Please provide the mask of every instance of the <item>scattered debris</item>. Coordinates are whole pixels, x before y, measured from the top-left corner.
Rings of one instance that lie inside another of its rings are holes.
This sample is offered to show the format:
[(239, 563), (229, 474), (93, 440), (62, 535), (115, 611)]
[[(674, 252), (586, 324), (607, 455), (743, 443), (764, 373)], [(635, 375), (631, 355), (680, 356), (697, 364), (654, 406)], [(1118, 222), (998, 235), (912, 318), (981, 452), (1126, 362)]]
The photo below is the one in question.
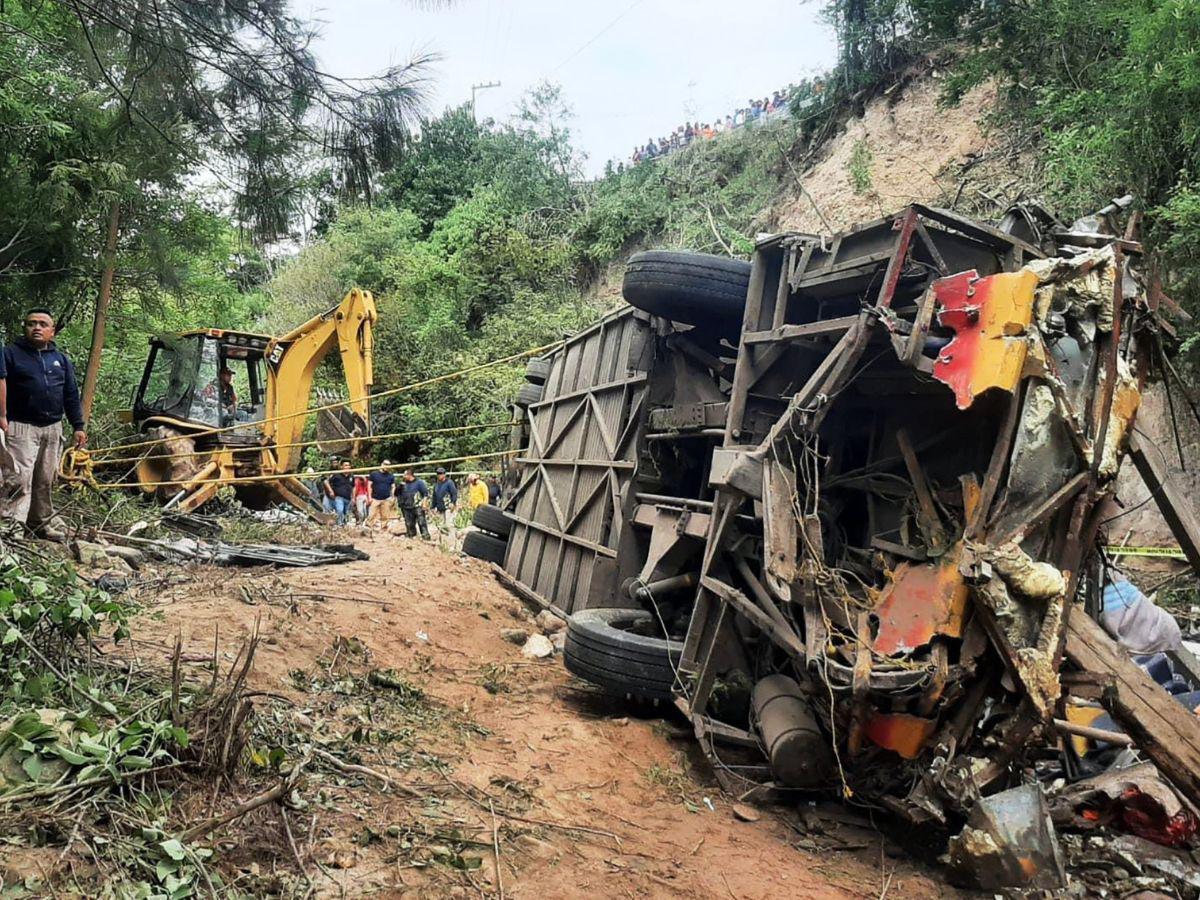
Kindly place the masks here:
[(533, 634), (528, 637), (521, 649), (521, 654), (527, 658), (536, 659), (540, 659), (552, 656), (554, 652), (554, 648), (549, 638), (541, 634)]
[(1012, 887), (1063, 889), (1066, 882), (1062, 856), (1041, 788), (1035, 784), (1029, 784), (983, 798), (976, 804), (964, 829), (950, 841), (949, 858), (953, 870), (969, 884), (984, 890)]
[(552, 635), (566, 629), (566, 621), (548, 609), (540, 612), (536, 615), (535, 620), (538, 627), (547, 635)]
[(745, 822), (757, 822), (761, 817), (760, 813), (754, 808), (743, 803), (734, 803), (731, 808), (734, 815), (738, 820)]
[[(349, 544), (335, 544), (309, 547), (289, 545), (253, 544), (237, 544), (220, 541), (209, 541), (185, 537), (174, 539), (149, 539), (102, 531), (96, 533), (107, 540), (140, 549), (142, 555), (149, 554), (169, 561), (186, 560), (232, 566), (248, 566), (271, 565), (283, 567), (303, 567), (341, 563), (370, 558), (366, 553)], [(113, 555), (123, 556), (129, 551), (123, 550)]]

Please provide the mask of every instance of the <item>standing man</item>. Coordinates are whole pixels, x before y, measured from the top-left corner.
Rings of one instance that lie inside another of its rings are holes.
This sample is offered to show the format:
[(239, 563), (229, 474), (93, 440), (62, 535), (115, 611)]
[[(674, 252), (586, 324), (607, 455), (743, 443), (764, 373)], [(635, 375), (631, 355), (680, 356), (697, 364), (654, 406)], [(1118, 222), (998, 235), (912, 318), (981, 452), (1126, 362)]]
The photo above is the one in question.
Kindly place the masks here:
[(354, 488), (354, 479), (349, 461), (342, 461), (340, 470), (329, 477), (325, 488), (327, 497), (332, 501), (333, 509), (336, 514), (336, 525), (341, 526), (347, 525), (348, 515), (351, 508)]
[(489, 491), (487, 486), (476, 472), (468, 475), (467, 484), (467, 501), (469, 509), (474, 509), (489, 503)]
[(489, 504), (499, 506), (502, 498), (502, 489), (499, 481), (494, 475), (490, 475), (487, 480), (487, 485), (489, 497)]
[(393, 495), (395, 490), (396, 482), (395, 476), (389, 471), (390, 461), (385, 459), (378, 470), (373, 472), (368, 476), (370, 484), (370, 509), (367, 519), (368, 526), (373, 522), (378, 523), (380, 528), (386, 528), (388, 521), (392, 518), (394, 507)]
[(53, 314), (45, 308), (33, 308), (24, 317), (23, 336), (5, 347), (0, 369), (0, 431), (4, 432), (13, 470), (0, 497), (0, 514), (25, 523), (34, 534), (52, 540), (65, 540), (66, 534), (52, 525), (53, 512), (51, 490), (61, 455), (62, 433), (61, 422), (65, 415), (72, 427), (74, 447), (84, 447), (87, 438), (75, 373), (71, 361), (53, 342), (56, 330)]
[(458, 501), (458, 490), (456, 484), (448, 475), (444, 467), (438, 467), (436, 471), (436, 482), (433, 492), (432, 506), (439, 516), (445, 531), (450, 549), (455, 549), (456, 532), (455, 527), (455, 518)]
[(396, 495), (405, 521), (407, 537), (414, 538), (419, 527), (422, 537), (428, 540), (430, 536), (424, 508), (421, 503), (429, 498), (429, 490), (423, 479), (416, 478), (412, 468), (404, 471), (403, 483), (398, 487)]

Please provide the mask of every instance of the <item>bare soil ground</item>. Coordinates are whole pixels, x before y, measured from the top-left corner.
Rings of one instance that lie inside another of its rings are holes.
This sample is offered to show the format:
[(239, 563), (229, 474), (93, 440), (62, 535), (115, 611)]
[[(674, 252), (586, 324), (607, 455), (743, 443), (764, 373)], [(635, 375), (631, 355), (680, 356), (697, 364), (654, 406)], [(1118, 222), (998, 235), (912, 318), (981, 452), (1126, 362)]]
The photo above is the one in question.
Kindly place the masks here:
[[(268, 805), (236, 821), (215, 837), (227, 879), (254, 895), (304, 895), (310, 877), (315, 896), (700, 897), (955, 897), (934, 871), (922, 869), (872, 829), (839, 823), (836, 809), (760, 807), (758, 821), (740, 821), (710, 775), (690, 733), (677, 722), (635, 717), (569, 676), (558, 658), (531, 662), (499, 635), (502, 628), (534, 628), (528, 610), (495, 581), (484, 563), (451, 557), (432, 546), (382, 534), (354, 539), (372, 559), (339, 566), (279, 571), (195, 568), (143, 599), (148, 608), (135, 625), (135, 653), (143, 663), (168, 660), (177, 634), (182, 638), (182, 659), (203, 679), (218, 630), (223, 665), (230, 664), (238, 647), (257, 627), (261, 640), (250, 682), (261, 718), (293, 758), (308, 741), (347, 764), (367, 766), (393, 780), (387, 787), (368, 775), (340, 770), (320, 758), (311, 761), (287, 814), (290, 844), (278, 805)], [(184, 799), (197, 819), (245, 799), (252, 789), (234, 787), (216, 797)], [(261, 738), (250, 754), (265, 768), (272, 743)]]

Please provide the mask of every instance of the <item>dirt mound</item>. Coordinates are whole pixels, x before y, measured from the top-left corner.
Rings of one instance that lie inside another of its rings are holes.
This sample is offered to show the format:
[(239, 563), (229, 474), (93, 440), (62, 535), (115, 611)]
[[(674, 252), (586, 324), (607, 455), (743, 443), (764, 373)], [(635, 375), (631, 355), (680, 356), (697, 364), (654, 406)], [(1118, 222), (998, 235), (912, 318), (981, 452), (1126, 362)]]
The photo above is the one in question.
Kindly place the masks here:
[[(863, 116), (847, 120), (841, 132), (825, 143), (804, 171), (795, 172), (803, 189), (785, 188), (784, 197), (765, 215), (769, 230), (829, 233), (894, 212), (912, 201), (969, 211), (977, 209), (981, 203), (1000, 214), (998, 193), (1020, 188), (1012, 171), (1014, 153), (1009, 136), (987, 126), (986, 120), (996, 101), (996, 89), (991, 83), (975, 87), (956, 106), (944, 107), (938, 102), (944, 85), (935, 73), (905, 80), (867, 103)], [(991, 183), (990, 197), (982, 197), (975, 189), (978, 184)], [(999, 182), (992, 177), (998, 170), (1010, 173)]]

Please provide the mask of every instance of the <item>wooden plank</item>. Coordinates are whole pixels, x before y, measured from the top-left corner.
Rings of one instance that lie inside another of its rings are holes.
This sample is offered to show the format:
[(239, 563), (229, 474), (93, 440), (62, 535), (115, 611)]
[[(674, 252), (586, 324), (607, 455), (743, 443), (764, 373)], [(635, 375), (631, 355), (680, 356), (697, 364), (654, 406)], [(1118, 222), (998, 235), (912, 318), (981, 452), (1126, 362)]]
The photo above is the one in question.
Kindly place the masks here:
[(932, 489), (920, 464), (907, 429), (899, 428), (895, 436), (916, 495), (919, 508), (919, 523), (928, 544), (935, 548), (940, 548), (946, 546), (946, 535), (933, 496)]
[(1194, 570), (1200, 573), (1200, 523), (1193, 512), (1191, 501), (1174, 484), (1165, 468), (1161, 467), (1153, 452), (1147, 453), (1135, 431), (1131, 433), (1129, 440), (1129, 451), (1136, 468), (1155, 499), (1159, 509)]
[(633, 469), (637, 463), (632, 461), (595, 459), (541, 459), (529, 457), (518, 457), (516, 461), (526, 465), (549, 466), (572, 466)]
[[(740, 341), (734, 376), (731, 386), (725, 442), (730, 444), (740, 433), (742, 419), (745, 413), (747, 397), (754, 375), (754, 363), (752, 355), (744, 341)], [(766, 272), (766, 253), (760, 249), (754, 254), (741, 334), (746, 334), (758, 330), (762, 304), (762, 295)]]
[(920, 302), (917, 313), (914, 319), (912, 330), (907, 340), (901, 361), (909, 365), (915, 365), (922, 356), (922, 352), (934, 314), (936, 305), (936, 295), (932, 287), (927, 289)]
[(1014, 247), (1035, 258), (1044, 258), (1045, 254), (1040, 249), (1027, 242), (987, 225), (968, 219), (948, 210), (914, 203), (913, 208), (926, 217), (960, 232), (966, 235), (994, 246), (998, 243)]
[(517, 595), (521, 599), (528, 601), (541, 609), (548, 609), (564, 620), (570, 616), (566, 611), (541, 596), (515, 578), (502, 567), (495, 563), (491, 563), (490, 568), (495, 578), (505, 587)]
[[(894, 250), (885, 250), (873, 253), (850, 257), (836, 264), (827, 263), (814, 271), (810, 276), (798, 279), (797, 290), (803, 290), (810, 287), (839, 280), (849, 274), (857, 274), (858, 270), (869, 271), (892, 258)], [(834, 258), (831, 253), (830, 262)]]
[(595, 393), (624, 388), (626, 385), (640, 383), (646, 381), (649, 376), (645, 373), (640, 373), (625, 378), (621, 378), (604, 384), (588, 386), (581, 388), (529, 405), (528, 410), (540, 410), (563, 401), (567, 401)]
[(748, 333), (743, 339), (744, 344), (754, 344), (796, 340), (840, 333), (849, 330), (858, 320), (860, 316), (856, 315), (841, 317), (812, 323), (783, 325), (775, 329)]
[(1133, 738), (1141, 752), (1195, 805), (1200, 806), (1200, 720), (1179, 703), (1132, 661), (1108, 634), (1079, 607), (1072, 607), (1068, 614), (1066, 637), (1066, 656), (1083, 671), (1114, 676), (1114, 689), (1105, 693), (1102, 703)]
[(1002, 537), (989, 537), (989, 543), (998, 546), (1012, 542), (1019, 544), (1034, 530), (1053, 515), (1088, 483), (1090, 476), (1088, 472), (1080, 472), (1072, 478), (1032, 511), (1020, 514), (1020, 522), (1001, 531)]

